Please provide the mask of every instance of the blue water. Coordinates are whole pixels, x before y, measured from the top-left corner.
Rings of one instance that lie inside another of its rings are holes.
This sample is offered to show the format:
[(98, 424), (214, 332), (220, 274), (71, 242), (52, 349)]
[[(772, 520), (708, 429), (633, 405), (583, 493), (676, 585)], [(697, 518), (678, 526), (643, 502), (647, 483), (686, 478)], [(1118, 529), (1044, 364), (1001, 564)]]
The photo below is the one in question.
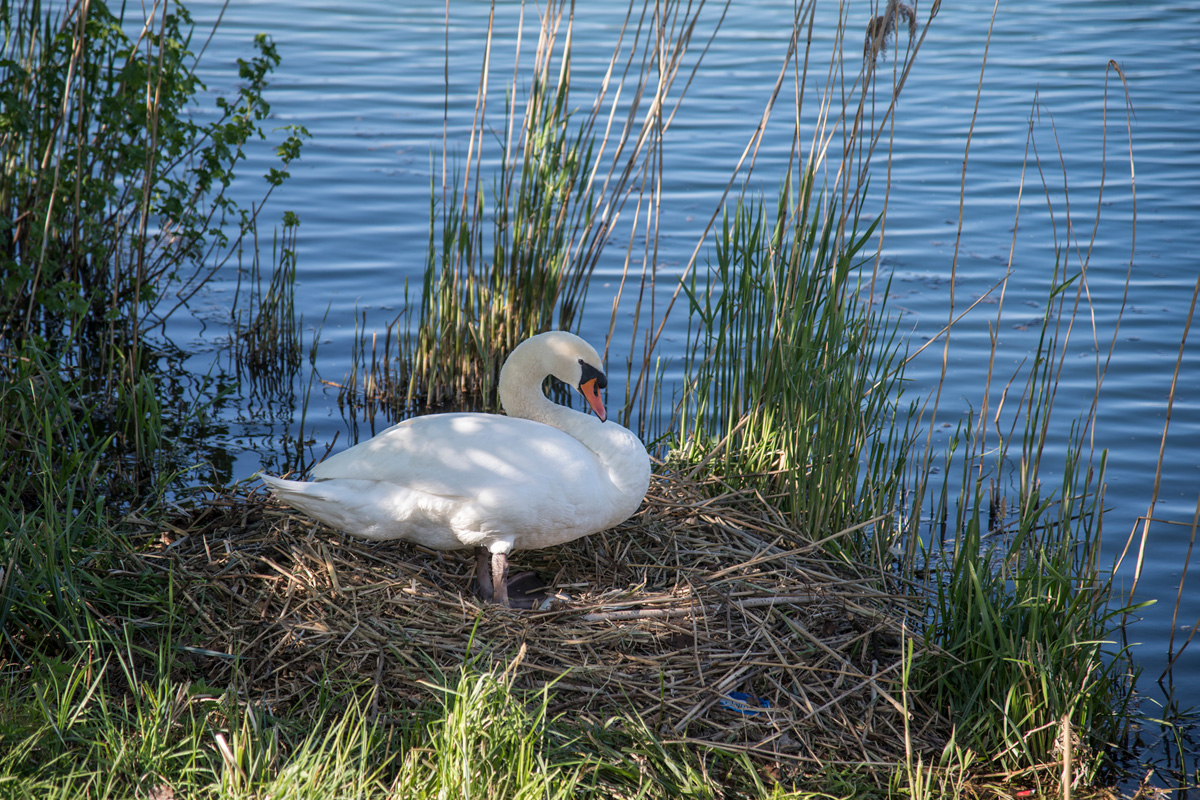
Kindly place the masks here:
[[(1059, 246), (1072, 273), (1087, 257), (1087, 303), (1078, 318), (1057, 399), (1062, 426), (1091, 403), (1097, 369), (1116, 334), (1095, 428), (1096, 445), (1109, 451), (1105, 543), (1115, 557), (1149, 507), (1167, 410), (1167, 399), (1200, 264), (1200, 5), (1190, 3), (1017, 0), (999, 5), (989, 46), (990, 5), (946, 3), (934, 21), (896, 109), (890, 176), (884, 171), (887, 137), (876, 163), (867, 215), (881, 214), (890, 179), (880, 274), (893, 277), (888, 302), (914, 350), (1002, 279), (1012, 251), (1012, 272), (1000, 310), (998, 289), (954, 327), (947, 357), (949, 380), (933, 426), (939, 438), (982, 402), (992, 329), (1000, 339), (991, 403), (1035, 345)], [(489, 10), (484, 2), (452, 4), (448, 35), (444, 6), (366, 0), (335, 10), (310, 0), (231, 3), (205, 55), (204, 73), (213, 93), (228, 92), (236, 58), (248, 56), (254, 33), (270, 33), (284, 59), (270, 86), (274, 123), (305, 125), (313, 136), (287, 182), (270, 201), (269, 219), (291, 209), (300, 216), (298, 299), (309, 337), (319, 337), (318, 374), (335, 383), (345, 378), (357, 320), (381, 331), (405, 306), (404, 281), (418, 281), (426, 251), (430, 186), (440, 164), (444, 110), (451, 152), (465, 153)], [(666, 137), (657, 298), (661, 309), (713, 212), (782, 65), (793, 12), (790, 2), (734, 3)], [(1193, 330), (1180, 368), (1154, 516), (1136, 600), (1158, 600), (1129, 631), (1150, 713), (1161, 700), (1153, 681), (1164, 668), (1173, 623), (1178, 646), (1200, 615), (1199, 575), (1188, 574), (1177, 620), (1172, 618), (1200, 488), (1200, 333)], [(580, 4), (576, 16), (575, 101), (589, 105), (623, 18), (621, 4)], [(297, 409), (230, 409), (235, 480), (271, 462)], [(778, 192), (792, 142), (791, 81), (784, 88), (748, 184), (752, 194)], [(626, 245), (619, 233), (595, 276), (581, 333), (601, 342)], [(232, 300), (233, 281), (219, 283), (196, 303), (197, 325), (176, 331), (204, 356)], [(336, 390), (317, 383), (308, 401), (309, 434), (318, 442), (351, 439), (352, 428), (336, 407)], [(498, 109), (511, 68), (519, 6), (508, 1), (497, 8), (493, 102)], [(814, 104), (835, 39), (836, 3), (818, 13), (806, 109)], [(1174, 666), (1175, 700), (1185, 707), (1200, 705), (1200, 649), (1188, 649)], [(940, 339), (909, 365), (915, 395), (929, 391), (940, 379), (943, 348)], [(682, 306), (671, 317), (659, 354), (675, 360), (669, 376), (677, 376), (687, 328)], [(721, 11), (715, 5), (702, 13), (690, 66)], [(215, 22), (221, 2), (189, 4), (201, 30)], [(612, 359), (628, 352), (628, 310), (619, 315)], [(849, 3), (849, 29), (862, 31), (871, 6)], [(857, 33), (846, 40), (847, 64), (854, 66), (863, 42)], [(1129, 589), (1134, 573), (1126, 561), (1117, 582)], [(954, 260), (966, 153), (962, 230)], [(886, 80), (894, 64), (890, 57), (878, 67)], [(609, 398), (624, 396), (618, 379)]]

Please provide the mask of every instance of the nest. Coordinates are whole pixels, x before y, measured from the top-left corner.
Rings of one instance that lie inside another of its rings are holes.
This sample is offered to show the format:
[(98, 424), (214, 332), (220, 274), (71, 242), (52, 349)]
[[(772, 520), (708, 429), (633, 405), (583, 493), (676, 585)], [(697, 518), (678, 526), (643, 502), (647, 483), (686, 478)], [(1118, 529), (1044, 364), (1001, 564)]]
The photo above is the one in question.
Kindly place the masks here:
[[(550, 687), (550, 711), (584, 723), (637, 715), (666, 741), (704, 742), (771, 760), (893, 766), (904, 756), (906, 725), (900, 684), (902, 624), (910, 598), (886, 594), (831, 564), (818, 544), (796, 545), (802, 540), (782, 516), (758, 495), (656, 475), (640, 512), (618, 528), (562, 546), (513, 554), (513, 571), (531, 569), (552, 580), (558, 598), (547, 611), (517, 611), (484, 604), (472, 595), (473, 552), (438, 553), (407, 543), (372, 543), (350, 538), (258, 497), (217, 503), (162, 538), (163, 544), (146, 558), (175, 577), (177, 600), (197, 621), (204, 640), (187, 652), (194, 665), (213, 683), (235, 679), (251, 693), (269, 703), (301, 702), (332, 674), (374, 684), (378, 713), (395, 714), (429, 701), (428, 681), (441, 682), (468, 661), (510, 665), (518, 688)], [(921, 751), (937, 747), (940, 735), (910, 719), (908, 741)]]

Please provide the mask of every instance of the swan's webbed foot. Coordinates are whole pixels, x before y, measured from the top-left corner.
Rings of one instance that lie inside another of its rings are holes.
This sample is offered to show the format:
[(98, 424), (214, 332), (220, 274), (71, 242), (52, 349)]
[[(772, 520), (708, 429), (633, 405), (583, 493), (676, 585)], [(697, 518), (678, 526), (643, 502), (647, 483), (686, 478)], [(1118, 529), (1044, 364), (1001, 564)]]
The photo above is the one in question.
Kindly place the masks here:
[(490, 554), (490, 565), (487, 548), (481, 546), (476, 548), (477, 574), (479, 593), (482, 599), (512, 608), (532, 609), (545, 598), (544, 584), (534, 572), (526, 572), (510, 577), (507, 555), (503, 552)]

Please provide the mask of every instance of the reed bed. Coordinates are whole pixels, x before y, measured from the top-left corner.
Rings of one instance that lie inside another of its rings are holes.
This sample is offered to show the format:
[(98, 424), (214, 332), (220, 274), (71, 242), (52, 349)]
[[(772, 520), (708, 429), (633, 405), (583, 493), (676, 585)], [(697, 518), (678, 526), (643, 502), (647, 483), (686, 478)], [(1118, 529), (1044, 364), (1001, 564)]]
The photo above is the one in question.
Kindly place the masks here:
[[(284, 216), (284, 230), (272, 240), (270, 265), (264, 265), (260, 260), (261, 245), (255, 228), (253, 254), (246, 282), (246, 303), (244, 308), (237, 307), (242, 291), (235, 294), (235, 302), (230, 314), (232, 333), (231, 340), (232, 362), (240, 379), (254, 387), (261, 383), (264, 390), (280, 394), (290, 385), (301, 363), (302, 315), (297, 315), (294, 304), (296, 271), (296, 239), (299, 220), (288, 211)], [(239, 285), (244, 275), (238, 270)]]
[(254, 497), (206, 506), (181, 524), (162, 528), (161, 546), (141, 556), (148, 568), (173, 575), (183, 612), (197, 620), (200, 639), (188, 651), (194, 667), (214, 686), (236, 680), (251, 695), (281, 708), (308, 702), (332, 673), (376, 687), (376, 714), (401, 717), (429, 700), (429, 689), (466, 663), (510, 665), (517, 689), (549, 689), (549, 713), (580, 725), (599, 725), (611, 717), (640, 719), (667, 742), (714, 746), (799, 770), (837, 763), (892, 770), (906, 751), (939, 752), (948, 731), (946, 722), (925, 708), (905, 727), (906, 700), (900, 686), (905, 621), (921, 607), (918, 598), (882, 592), (869, 580), (830, 564), (819, 546), (794, 547), (795, 534), (767, 498), (673, 475), (658, 475), (638, 515), (613, 531), (589, 537), (572, 546), (519, 553), (514, 564), (552, 577), (557, 593), (547, 610), (520, 613), (481, 603), (468, 591), (474, 562), (468, 551), (441, 554), (404, 543), (378, 544), (349, 539)]
[[(398, 384), (408, 388), (399, 411), (417, 406), (436, 408), (459, 404), (497, 406), (496, 388), (502, 356), (526, 337), (553, 327), (571, 330), (585, 302), (590, 278), (609, 239), (626, 234), (615, 226), (630, 200), (636, 206), (630, 238), (631, 251), (639, 235), (656, 242), (662, 141), (708, 45), (696, 57), (688, 53), (705, 3), (669, 2), (628, 9), (603, 78), (591, 103), (574, 107), (570, 96), (575, 4), (554, 0), (543, 7), (520, 4), (513, 73), (504, 93), (502, 121), (496, 123), (493, 57), (493, 8), (483, 52), (471, 134), (464, 163), (454, 165), (443, 141), (440, 187), (432, 186), (429, 249), (422, 282), (419, 312), (411, 331), (402, 331)], [(393, 381), (368, 375), (362, 390), (366, 394)], [(652, 253), (646, 252), (643, 269), (652, 271)], [(396, 401), (381, 394), (378, 403)]]

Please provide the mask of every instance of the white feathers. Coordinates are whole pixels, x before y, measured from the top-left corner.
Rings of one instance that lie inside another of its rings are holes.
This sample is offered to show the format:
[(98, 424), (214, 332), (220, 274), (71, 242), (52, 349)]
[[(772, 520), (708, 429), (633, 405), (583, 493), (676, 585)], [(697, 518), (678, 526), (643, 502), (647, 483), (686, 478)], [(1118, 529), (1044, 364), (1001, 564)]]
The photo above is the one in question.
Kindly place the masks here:
[(312, 471), (311, 483), (261, 477), (281, 501), (349, 534), (371, 539), (403, 539), (441, 550), (483, 546), (493, 553), (552, 546), (612, 527), (635, 513), (649, 485), (650, 466), (645, 448), (632, 431), (548, 401), (541, 388), (546, 376), (553, 375), (580, 388), (599, 415), (605, 413), (596, 390), (606, 385), (596, 351), (575, 335), (556, 331), (529, 338), (513, 351), (501, 372), (501, 401), (510, 416), (467, 413), (441, 414), (412, 418), (326, 460)]

